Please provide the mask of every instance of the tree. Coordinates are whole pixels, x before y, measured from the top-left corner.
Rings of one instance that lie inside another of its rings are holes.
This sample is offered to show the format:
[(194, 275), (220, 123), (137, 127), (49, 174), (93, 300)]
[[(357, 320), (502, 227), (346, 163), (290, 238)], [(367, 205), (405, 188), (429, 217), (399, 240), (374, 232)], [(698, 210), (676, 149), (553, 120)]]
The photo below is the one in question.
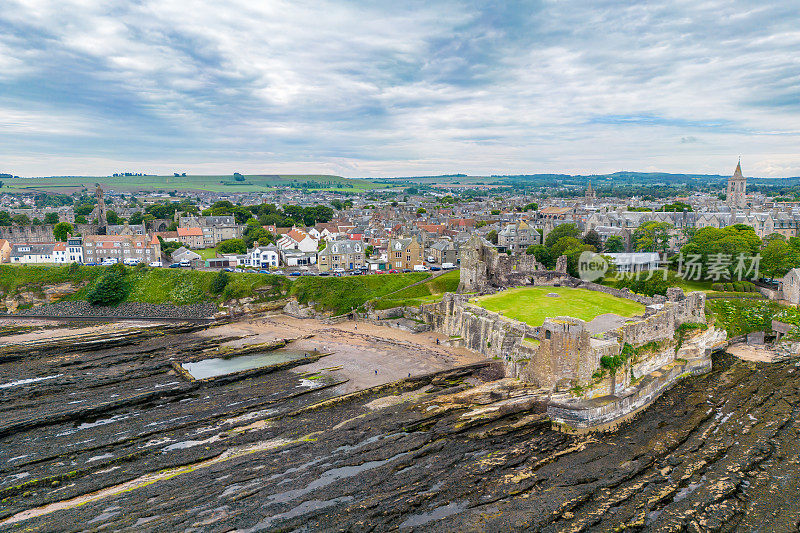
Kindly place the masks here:
[(592, 229), (587, 232), (582, 239), (585, 244), (593, 246), (598, 251), (602, 251), (603, 247), (601, 239), (599, 235), (596, 231)]
[(41, 220), (39, 218), (35, 217), (32, 220), (31, 224), (35, 226), (40, 226), (43, 224)]
[(12, 220), (8, 212), (6, 211), (0, 211), (0, 226), (9, 226), (12, 224)]
[(555, 227), (547, 236), (544, 243), (548, 248), (552, 248), (557, 241), (563, 237), (577, 237), (580, 233), (578, 227), (573, 223), (567, 223), (565, 224), (561, 224)]
[(234, 172), (233, 176), (235, 181), (241, 182), (245, 180), (245, 177), (241, 174), (237, 172)]
[(498, 209), (494, 209), (490, 211), (491, 215), (500, 215), (500, 210)]
[(623, 239), (619, 236), (610, 236), (606, 241), (604, 248), (604, 252), (609, 253), (619, 253), (624, 252), (625, 248), (625, 244)]
[(106, 216), (107, 223), (111, 225), (116, 225), (124, 223), (124, 220), (119, 217), (116, 212), (112, 210), (108, 210)]
[(425, 208), (421, 207), (419, 208), (418, 208), (416, 212), (417, 216), (427, 213), (427, 211)]
[(693, 212), (691, 205), (678, 201), (671, 204), (667, 204), (655, 210), (661, 212), (684, 212), (682, 211)]
[(223, 241), (218, 244), (217, 249), (220, 253), (229, 254), (243, 254), (247, 252), (247, 248), (243, 239), (229, 239)]
[(22, 226), (27, 226), (31, 224), (31, 220), (24, 214), (17, 214), (12, 217), (12, 222), (15, 224)]
[(123, 300), (127, 294), (125, 281), (123, 273), (125, 269), (111, 269), (100, 277), (95, 285), (87, 294), (87, 300), (93, 305), (113, 305)]
[(532, 202), (527, 204), (523, 207), (523, 211), (527, 212), (531, 210), (536, 211), (538, 210), (538, 203), (534, 202)]
[(767, 277), (772, 279), (785, 275), (798, 261), (798, 256), (796, 252), (784, 239), (774, 238), (769, 240), (761, 251), (761, 258), (759, 266), (761, 272)]
[(53, 234), (55, 239), (60, 242), (64, 242), (68, 240), (69, 236), (74, 230), (73, 226), (68, 222), (60, 222), (54, 226), (53, 230)]
[(143, 220), (143, 214), (141, 211), (137, 211), (133, 213), (132, 213), (130, 217), (129, 218), (129, 222), (131, 225), (135, 225), (142, 224)]
[(634, 232), (633, 236), (636, 250), (642, 252), (666, 252), (669, 246), (670, 232), (673, 226), (667, 222), (648, 221), (638, 227)]
[(221, 294), (224, 290), (227, 285), (229, 280), (229, 276), (227, 272), (221, 269), (214, 277), (212, 280), (210, 287), (211, 292), (215, 294)]
[[(741, 224), (721, 228), (707, 227), (698, 230), (686, 245), (681, 248), (681, 254), (677, 257), (685, 262), (691, 260), (701, 265), (701, 276), (708, 277), (709, 266), (715, 263), (715, 261), (723, 258), (729, 261), (728, 278), (732, 276), (741, 256), (746, 259), (751, 258), (757, 254), (761, 247), (761, 242), (752, 227)], [(751, 263), (745, 261), (747, 268)]]
[(490, 230), (487, 235), (486, 238), (490, 243), (497, 245), (498, 241), (498, 234), (496, 230)]
[(53, 225), (58, 224), (59, 220), (59, 218), (58, 214), (54, 212), (51, 212), (46, 214), (44, 220), (45, 224)]
[(78, 224), (87, 224), (88, 222), (85, 216), (81, 215), (76, 215), (75, 218), (75, 223)]
[(374, 246), (372, 245), (367, 245), (365, 248), (365, 257), (369, 258), (370, 257), (371, 257), (374, 251)]

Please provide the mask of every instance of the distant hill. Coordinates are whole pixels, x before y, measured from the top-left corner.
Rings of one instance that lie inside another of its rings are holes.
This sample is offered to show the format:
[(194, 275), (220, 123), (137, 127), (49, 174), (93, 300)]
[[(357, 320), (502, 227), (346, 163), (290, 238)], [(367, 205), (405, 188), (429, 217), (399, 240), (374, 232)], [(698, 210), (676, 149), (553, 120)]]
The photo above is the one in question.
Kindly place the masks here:
[(92, 190), (98, 182), (106, 190), (130, 192), (168, 191), (199, 191), (239, 193), (259, 192), (278, 187), (317, 190), (321, 189), (357, 192), (385, 186), (366, 179), (353, 179), (331, 175), (236, 175), (232, 173), (228, 175), (198, 175), (178, 176), (170, 175), (158, 176), (154, 175), (118, 176), (60, 176), (29, 178), (15, 178), (4, 182), (4, 189), (23, 192), (60, 192), (68, 194), (85, 188)]

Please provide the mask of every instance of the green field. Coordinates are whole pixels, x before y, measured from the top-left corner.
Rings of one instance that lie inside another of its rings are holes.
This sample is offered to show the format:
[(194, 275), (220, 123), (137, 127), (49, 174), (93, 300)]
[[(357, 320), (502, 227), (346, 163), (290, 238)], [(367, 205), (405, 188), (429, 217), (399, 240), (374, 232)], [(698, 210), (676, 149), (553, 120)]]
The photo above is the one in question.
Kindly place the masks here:
[(200, 255), (202, 259), (206, 260), (215, 258), (217, 253), (217, 248), (206, 248), (204, 249), (194, 249), (190, 250)]
[(412, 273), (338, 277), (302, 277), (294, 281), (291, 292), (303, 304), (313, 303), (318, 310), (332, 311), (337, 314), (343, 314), (354, 309), (360, 308), (366, 301), (389, 294), (429, 277), (429, 273), (419, 272)]
[(459, 285), (460, 275), (458, 270), (453, 270), (435, 278), (426, 283), (411, 287), (389, 295), (374, 302), (374, 308), (379, 310), (402, 306), (418, 306), (424, 303), (432, 303), (438, 301), (447, 292), (455, 292)]
[[(642, 304), (596, 291), (558, 287), (523, 287), (525, 288), (512, 289), (491, 295), (474, 298), (472, 302), (491, 311), (500, 313), (509, 318), (523, 321), (532, 326), (541, 326), (546, 318), (558, 316), (569, 316), (588, 321), (601, 314), (612, 313), (625, 317), (643, 314), (645, 308)], [(545, 296), (549, 293), (559, 294), (558, 298)]]
[(226, 193), (258, 192), (276, 188), (297, 186), (308, 181), (317, 182), (318, 187), (310, 187), (316, 190), (329, 190), (358, 192), (388, 186), (363, 179), (351, 179), (330, 175), (244, 175), (244, 181), (235, 181), (231, 175), (153, 176), (122, 176), (114, 177), (86, 176), (65, 176), (41, 178), (20, 178), (4, 179), (2, 191), (15, 192), (49, 192), (69, 194), (84, 189), (93, 191), (98, 183), (107, 191), (127, 192), (144, 191), (206, 191)]

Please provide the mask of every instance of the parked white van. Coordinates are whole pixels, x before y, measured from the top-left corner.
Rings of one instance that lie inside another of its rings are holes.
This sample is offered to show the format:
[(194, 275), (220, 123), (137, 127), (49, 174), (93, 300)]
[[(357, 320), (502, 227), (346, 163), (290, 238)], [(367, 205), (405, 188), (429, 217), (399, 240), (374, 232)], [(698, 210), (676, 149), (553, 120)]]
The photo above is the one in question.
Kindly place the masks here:
[(424, 265), (414, 265), (413, 270), (416, 271), (428, 271), (428, 268)]
[(456, 268), (454, 264), (452, 263), (446, 262), (448, 263), (442, 263), (441, 268), (447, 270)]

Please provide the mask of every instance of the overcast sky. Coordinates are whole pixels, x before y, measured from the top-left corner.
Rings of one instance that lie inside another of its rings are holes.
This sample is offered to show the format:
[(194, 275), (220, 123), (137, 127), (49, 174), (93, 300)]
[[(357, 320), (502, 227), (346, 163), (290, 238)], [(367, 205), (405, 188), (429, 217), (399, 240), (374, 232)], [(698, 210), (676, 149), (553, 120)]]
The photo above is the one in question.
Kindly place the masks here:
[(548, 0), (516, 3), (448, 1), (361, 2), (140, 0), (136, 1), (3, 0), (0, 10), (0, 171), (22, 175), (107, 174), (117, 171), (212, 173), (332, 173), (350, 177), (469, 173), (605, 173), (619, 170), (732, 173), (740, 154), (746, 176), (800, 176), (800, 19), (797, 1), (682, 0), (643, 2), (624, 0)]

